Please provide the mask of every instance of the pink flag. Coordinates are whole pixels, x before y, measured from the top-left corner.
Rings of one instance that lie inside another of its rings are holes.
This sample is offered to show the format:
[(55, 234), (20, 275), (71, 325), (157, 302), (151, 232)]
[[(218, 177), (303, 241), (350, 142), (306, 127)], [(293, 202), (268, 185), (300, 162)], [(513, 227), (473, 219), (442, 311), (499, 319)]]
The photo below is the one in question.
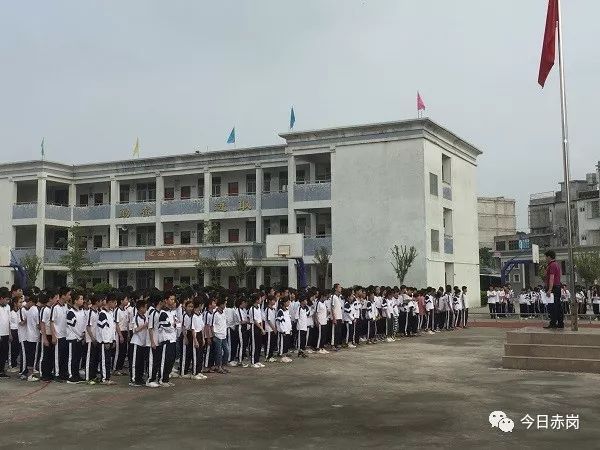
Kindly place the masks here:
[(417, 92), (417, 110), (419, 111), (427, 109), (421, 97), (419, 92)]

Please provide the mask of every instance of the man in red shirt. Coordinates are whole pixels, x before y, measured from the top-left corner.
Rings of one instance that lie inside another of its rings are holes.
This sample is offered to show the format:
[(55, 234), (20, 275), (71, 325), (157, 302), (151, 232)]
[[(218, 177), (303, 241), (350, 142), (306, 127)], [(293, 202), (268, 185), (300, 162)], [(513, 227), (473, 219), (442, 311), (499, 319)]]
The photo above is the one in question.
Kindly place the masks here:
[(553, 295), (553, 303), (548, 303), (550, 322), (545, 328), (556, 328), (561, 329), (565, 327), (563, 322), (564, 316), (561, 304), (561, 267), (555, 259), (557, 254), (552, 250), (548, 250), (545, 254), (548, 264), (546, 271), (546, 293), (548, 296)]

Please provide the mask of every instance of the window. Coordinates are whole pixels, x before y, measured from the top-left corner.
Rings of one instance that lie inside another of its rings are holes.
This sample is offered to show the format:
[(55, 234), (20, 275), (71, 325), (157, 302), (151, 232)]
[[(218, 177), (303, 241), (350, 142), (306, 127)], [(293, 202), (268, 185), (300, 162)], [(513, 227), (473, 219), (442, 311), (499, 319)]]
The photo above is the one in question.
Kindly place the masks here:
[(79, 199), (79, 206), (88, 206), (89, 197), (88, 194), (80, 194)]
[(103, 282), (103, 279), (98, 277), (93, 277), (92, 280), (92, 285), (94, 286)]
[(221, 242), (221, 229), (220, 222), (218, 222), (212, 221), (211, 223), (210, 236), (211, 240), (213, 241), (208, 243), (217, 243)]
[(119, 229), (118, 233), (119, 235), (119, 247), (128, 247), (128, 232), (127, 230)]
[(154, 227), (146, 226), (141, 226), (136, 228), (136, 246), (155, 246), (155, 231)]
[(198, 198), (203, 198), (204, 196), (204, 178), (200, 178), (199, 180), (198, 178)]
[(190, 199), (191, 197), (191, 186), (181, 186), (180, 197), (183, 200)]
[(136, 289), (148, 289), (154, 287), (154, 270), (137, 270), (136, 273)]
[(519, 248), (519, 241), (517, 240), (510, 240), (508, 243), (508, 249), (511, 250), (518, 250)]
[(600, 203), (597, 199), (596, 201), (591, 201), (590, 203), (590, 207), (591, 207), (589, 212), (590, 216), (589, 218), (599, 218), (600, 216)]
[(254, 174), (250, 174), (246, 175), (246, 192), (249, 194), (255, 194), (256, 192), (256, 175)]
[(288, 182), (287, 172), (280, 172), (279, 175), (279, 191), (282, 192), (287, 192), (287, 188)]
[(174, 187), (165, 187), (164, 190), (164, 200), (173, 200), (174, 198)]
[(305, 170), (303, 169), (297, 169), (296, 172), (296, 182), (299, 184), (304, 184), (306, 181), (305, 174)]
[(202, 244), (204, 241), (204, 224), (205, 223), (201, 222), (197, 224), (197, 242), (198, 244)]
[(253, 268), (247, 273), (246, 278), (246, 287), (251, 288), (255, 287), (256, 285), (256, 270), (257, 269)]
[(129, 201), (130, 186), (127, 184), (121, 184), (119, 188), (119, 202), (122, 203), (128, 203)]
[(180, 286), (186, 285), (189, 286), (191, 285), (191, 281), (190, 276), (181, 276), (180, 279)]
[(141, 183), (137, 185), (137, 202), (151, 202), (156, 201), (156, 187), (155, 183)]
[(586, 241), (586, 235), (582, 235), (581, 238), (582, 241)]
[(121, 289), (127, 286), (128, 284), (128, 272), (126, 271), (118, 271), (118, 288)]
[(506, 241), (496, 241), (496, 246), (495, 244), (496, 250), (497, 251), (505, 251), (506, 249)]
[(513, 273), (513, 282), (520, 282), (520, 275), (519, 273), (515, 273), (514, 275)]
[(95, 206), (102, 205), (104, 202), (104, 194), (102, 193), (95, 193), (94, 196), (94, 204)]
[(247, 221), (246, 224), (246, 233), (245, 240), (248, 242), (255, 242), (256, 240), (256, 222), (252, 221)]
[(264, 285), (268, 287), (272, 286), (271, 285), (271, 268), (267, 266), (268, 267), (264, 267), (263, 277), (264, 279)]
[(94, 235), (93, 238), (93, 248), (102, 248), (103, 246), (103, 239), (102, 235)]
[(304, 217), (299, 217), (297, 220), (297, 233), (300, 233), (306, 236), (306, 218)]
[(163, 239), (164, 245), (173, 245), (174, 243), (174, 233), (171, 231), (165, 231), (163, 234)]
[(444, 183), (451, 184), (451, 158), (445, 155), (442, 155), (442, 180)]
[(271, 174), (269, 173), (264, 173), (263, 178), (263, 192), (266, 193), (270, 193), (271, 189)]
[(437, 230), (431, 229), (431, 251), (434, 252), (439, 252), (439, 231)]
[(229, 182), (228, 185), (228, 196), (236, 196), (239, 194), (238, 183), (239, 182)]
[(228, 242), (239, 242), (239, 229), (229, 229), (228, 232)]
[(220, 197), (221, 195), (221, 178), (219, 177), (213, 177), (212, 180), (212, 191), (211, 195), (214, 197)]
[(180, 244), (183, 245), (187, 245), (191, 244), (191, 233), (189, 230), (185, 230), (180, 232)]
[(436, 174), (430, 173), (429, 172), (430, 190), (430, 194), (436, 196), (438, 196), (438, 177)]
[(280, 224), (279, 222), (280, 228), (280, 234), (283, 234), (288, 233), (288, 219), (286, 218), (282, 219), (280, 219)]
[(267, 241), (266, 240), (266, 236), (270, 234), (271, 234), (271, 224), (270, 219), (264, 219), (263, 224), (263, 242)]
[(204, 287), (204, 272), (201, 270), (197, 270), (197, 283), (200, 287)]

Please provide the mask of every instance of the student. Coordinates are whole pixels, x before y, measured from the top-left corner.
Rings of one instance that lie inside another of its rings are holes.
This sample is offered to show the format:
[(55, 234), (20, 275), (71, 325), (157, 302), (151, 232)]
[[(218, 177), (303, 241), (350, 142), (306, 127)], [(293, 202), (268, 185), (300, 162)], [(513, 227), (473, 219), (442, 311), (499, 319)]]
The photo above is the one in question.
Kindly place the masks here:
[(600, 316), (600, 288), (596, 285), (592, 288), (591, 292), (591, 296), (593, 312), (595, 316), (595, 320), (599, 320)]
[(467, 295), (467, 286), (462, 286), (461, 291), (461, 301), (463, 313), (462, 316), (462, 324), (463, 328), (467, 328), (468, 318), (468, 304), (469, 306)]
[(522, 319), (524, 318), (527, 319), (528, 317), (529, 312), (528, 307), (528, 294), (526, 290), (524, 289), (523, 288), (519, 296), (519, 314)]
[(462, 327), (462, 311), (461, 294), (461, 290), (456, 285), (454, 288), (454, 293), (452, 298), (453, 304), (454, 317), (453, 328)]
[(163, 387), (171, 387), (175, 385), (170, 380), (171, 373), (176, 359), (177, 336), (176, 323), (176, 306), (175, 293), (168, 291), (164, 293), (164, 308), (160, 310), (158, 320), (158, 338), (160, 357), (160, 366), (159, 385)]
[(193, 336), (194, 333), (192, 324), (194, 313), (194, 306), (192, 300), (186, 300), (184, 307), (184, 313), (182, 319), (182, 350), (180, 360), (180, 376), (186, 378), (191, 378), (193, 370), (191, 367), (193, 362), (193, 351), (194, 353)]
[(149, 343), (150, 341), (149, 359), (148, 378), (146, 386), (152, 388), (156, 388), (160, 387), (158, 380), (161, 359), (161, 355), (159, 345), (159, 315), (163, 305), (163, 298), (157, 293), (150, 298), (150, 305), (147, 311), (148, 329)]
[(110, 353), (115, 341), (115, 334), (116, 330), (114, 320), (114, 309), (116, 305), (116, 297), (112, 294), (108, 294), (105, 305), (101, 307), (100, 311), (98, 312), (96, 338), (99, 345), (100, 379), (101, 383), (105, 385), (113, 385), (117, 383), (110, 379), (111, 373), (111, 366)]
[(262, 313), (260, 309), (260, 303), (261, 299), (260, 295), (255, 294), (252, 298), (252, 305), (249, 311), (249, 321), (251, 325), (250, 335), (251, 341), (250, 343), (251, 347), (251, 366), (254, 368), (260, 368), (265, 367), (264, 364), (260, 363), (260, 353), (262, 337), (266, 334), (262, 324)]
[(415, 298), (412, 295), (406, 307), (407, 311), (407, 321), (406, 336), (416, 336), (418, 333), (418, 304)]
[(334, 286), (334, 291), (331, 297), (331, 303), (332, 335), (331, 339), (333, 350), (337, 351), (341, 350), (343, 321), (342, 312), (344, 302), (342, 296), (342, 286), (337, 282)]
[(36, 295), (32, 293), (27, 298), (26, 309), (24, 315), (24, 319), (26, 323), (26, 335), (24, 344), (25, 366), (25, 371), (21, 376), (25, 376), (27, 381), (33, 382), (39, 380), (38, 376), (35, 375), (35, 371), (39, 346), (40, 337), (39, 322), (39, 311), (36, 304), (39, 299), (40, 298)]
[(298, 356), (306, 358), (307, 357), (308, 333), (308, 326), (310, 314), (310, 309), (307, 303), (308, 300), (306, 294), (300, 296), (298, 313), (297, 328), (298, 335), (297, 339), (297, 343), (296, 347), (298, 351)]
[(50, 329), (52, 337), (52, 341), (55, 346), (54, 352), (55, 358), (54, 362), (55, 368), (55, 376), (57, 381), (66, 381), (68, 378), (68, 348), (66, 340), (66, 323), (67, 303), (71, 301), (71, 289), (63, 287), (59, 289), (59, 296), (57, 302), (51, 307), (50, 314)]
[(491, 319), (495, 319), (496, 317), (496, 292), (493, 286), (490, 286), (490, 287), (487, 292), (487, 300)]
[(10, 312), (11, 312), (9, 304), (10, 293), (7, 287), (0, 287), (0, 378), (5, 378), (9, 377), (5, 372), (5, 367), (8, 361), (9, 352), (9, 348), (12, 338), (10, 328)]
[(351, 295), (346, 295), (344, 301), (344, 305), (342, 313), (342, 319), (344, 324), (345, 330), (345, 336), (344, 343), (347, 348), (353, 348), (357, 347), (353, 344), (355, 333), (355, 319), (353, 313), (352, 299)]
[(248, 340), (247, 329), (248, 322), (247, 305), (247, 300), (243, 297), (236, 299), (234, 311), (234, 326), (231, 335), (231, 360), (229, 363), (230, 366), (243, 366), (244, 349), (246, 348)]
[(391, 319), (390, 308), (392, 299), (392, 295), (391, 290), (386, 290), (382, 298), (381, 307), (381, 312), (384, 326), (385, 334), (385, 342), (393, 342), (394, 340), (392, 337), (393, 324)]
[(289, 293), (290, 303), (289, 312), (292, 325), (292, 345), (297, 347), (298, 341), (298, 331), (297, 326), (299, 318), (299, 314), (300, 302), (293, 291)]
[(264, 310), (264, 329), (265, 333), (264, 337), (265, 359), (269, 362), (275, 362), (274, 354), (277, 348), (277, 334), (276, 317), (277, 311), (275, 307), (276, 303), (276, 299), (275, 296), (267, 296), (267, 306)]
[(292, 342), (292, 325), (289, 313), (289, 309), (291, 301), (289, 297), (284, 297), (280, 302), (280, 306), (278, 309), (276, 317), (276, 321), (278, 353), (281, 358), (281, 362), (288, 363), (292, 361), (287, 355)]
[(202, 304), (197, 297), (194, 301), (194, 314), (192, 318), (192, 344), (194, 349), (193, 356), (193, 370), (192, 379), (199, 380), (208, 379), (205, 375), (201, 373), (204, 360), (203, 354), (205, 345), (203, 336), (205, 324), (204, 325), (202, 310)]
[(10, 300), (10, 330), (11, 336), (9, 348), (9, 355), (8, 359), (9, 363), (9, 372), (22, 372), (24, 368), (19, 369), (19, 358), (21, 355), (21, 342), (19, 329), (19, 325), (21, 322), (21, 309), (23, 305), (23, 300), (22, 296), (13, 296)]
[(216, 303), (216, 308), (212, 316), (212, 322), (211, 326), (213, 351), (215, 356), (214, 372), (220, 373), (222, 374), (229, 373), (229, 370), (224, 366), (227, 362), (229, 358), (229, 344), (227, 340), (227, 323), (226, 316), (224, 311), (226, 302), (225, 299), (219, 298)]
[(203, 314), (203, 322), (204, 326), (203, 335), (203, 339), (205, 344), (204, 351), (203, 369), (201, 370), (205, 373), (211, 372), (214, 365), (214, 353), (212, 345), (212, 330), (211, 326), (212, 322), (212, 317), (216, 308), (216, 301), (213, 297), (206, 300), (205, 308)]
[(145, 300), (137, 300), (135, 308), (136, 312), (132, 322), (132, 330), (131, 341), (132, 349), (130, 361), (130, 379), (129, 386), (137, 387), (138, 386), (144, 386), (144, 371), (148, 364), (149, 351), (150, 347), (150, 342), (148, 334), (148, 319), (146, 315), (147, 309), (147, 304)]
[(66, 316), (66, 340), (68, 348), (68, 378), (67, 383), (74, 384), (78, 384), (84, 382), (80, 376), (79, 370), (81, 362), (82, 344), (85, 333), (86, 322), (85, 313), (82, 308), (84, 303), (84, 298), (82, 293), (75, 292), (71, 294), (73, 303), (68, 309)]
[[(376, 344), (376, 325), (375, 325), (377, 314), (377, 308), (374, 302), (374, 293), (369, 291), (368, 296), (365, 305), (365, 318), (367, 325), (366, 344)], [(402, 310), (401, 312), (401, 318), (402, 316)]]
[(361, 305), (362, 300), (361, 295), (362, 289), (357, 289), (353, 294), (351, 300), (352, 314), (354, 327), (353, 328), (353, 334), (352, 343), (355, 347), (359, 345), (360, 339), (364, 329), (363, 325), (364, 321), (361, 314), (362, 304)]
[(99, 357), (99, 344), (97, 338), (98, 308), (98, 304), (101, 298), (97, 295), (93, 295), (89, 301), (89, 307), (86, 313), (86, 325), (85, 340), (86, 344), (85, 369), (85, 380), (92, 385), (96, 384), (97, 373)]
[(40, 301), (41, 306), (39, 311), (40, 317), (39, 321), (40, 325), (41, 346), (40, 359), (40, 370), (41, 380), (48, 382), (53, 380), (54, 370), (54, 360), (55, 346), (52, 337), (50, 318), (51, 312), (51, 308), (58, 299), (58, 294), (49, 289), (42, 293)]
[(324, 354), (330, 353), (324, 348), (326, 336), (326, 327), (328, 322), (327, 311), (327, 307), (325, 303), (325, 299), (323, 295), (316, 301), (315, 308), (315, 325), (317, 328), (317, 338), (316, 345), (317, 353)]
[[(119, 292), (115, 294), (117, 306), (114, 311), (114, 321), (116, 330), (115, 345), (115, 352), (113, 370), (113, 375), (123, 375), (124, 362), (128, 352), (129, 326), (129, 315), (127, 310), (129, 301), (125, 294)], [(129, 365), (131, 365), (131, 361), (129, 361)]]

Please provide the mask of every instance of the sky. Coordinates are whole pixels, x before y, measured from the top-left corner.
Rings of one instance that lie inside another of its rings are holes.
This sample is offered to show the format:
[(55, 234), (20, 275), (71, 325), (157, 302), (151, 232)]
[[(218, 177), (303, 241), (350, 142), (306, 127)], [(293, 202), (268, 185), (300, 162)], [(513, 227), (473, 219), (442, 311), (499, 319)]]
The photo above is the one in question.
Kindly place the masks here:
[[(139, 137), (142, 157), (222, 149), (233, 125), (236, 129), (238, 147), (283, 143), (278, 134), (288, 128), (290, 106), (294, 105), (297, 130), (416, 118), (416, 90), (420, 91), (427, 106), (426, 115), (483, 150), (478, 167), (478, 194), (516, 198), (519, 229), (527, 229), (527, 204), (530, 194), (557, 189), (562, 173), (559, 86), (556, 65), (543, 90), (536, 84), (547, 0), (220, 0), (179, 0), (167, 2), (154, 0), (28, 1), (4, 2), (0, 19), (0, 162), (40, 159), (40, 140), (45, 139), (46, 159), (70, 164), (131, 158), (134, 141)], [(600, 156), (594, 135), (600, 92), (594, 85), (600, 71), (599, 28), (600, 3), (596, 0), (571, 0), (562, 2), (572, 176), (579, 179), (593, 170)]]

